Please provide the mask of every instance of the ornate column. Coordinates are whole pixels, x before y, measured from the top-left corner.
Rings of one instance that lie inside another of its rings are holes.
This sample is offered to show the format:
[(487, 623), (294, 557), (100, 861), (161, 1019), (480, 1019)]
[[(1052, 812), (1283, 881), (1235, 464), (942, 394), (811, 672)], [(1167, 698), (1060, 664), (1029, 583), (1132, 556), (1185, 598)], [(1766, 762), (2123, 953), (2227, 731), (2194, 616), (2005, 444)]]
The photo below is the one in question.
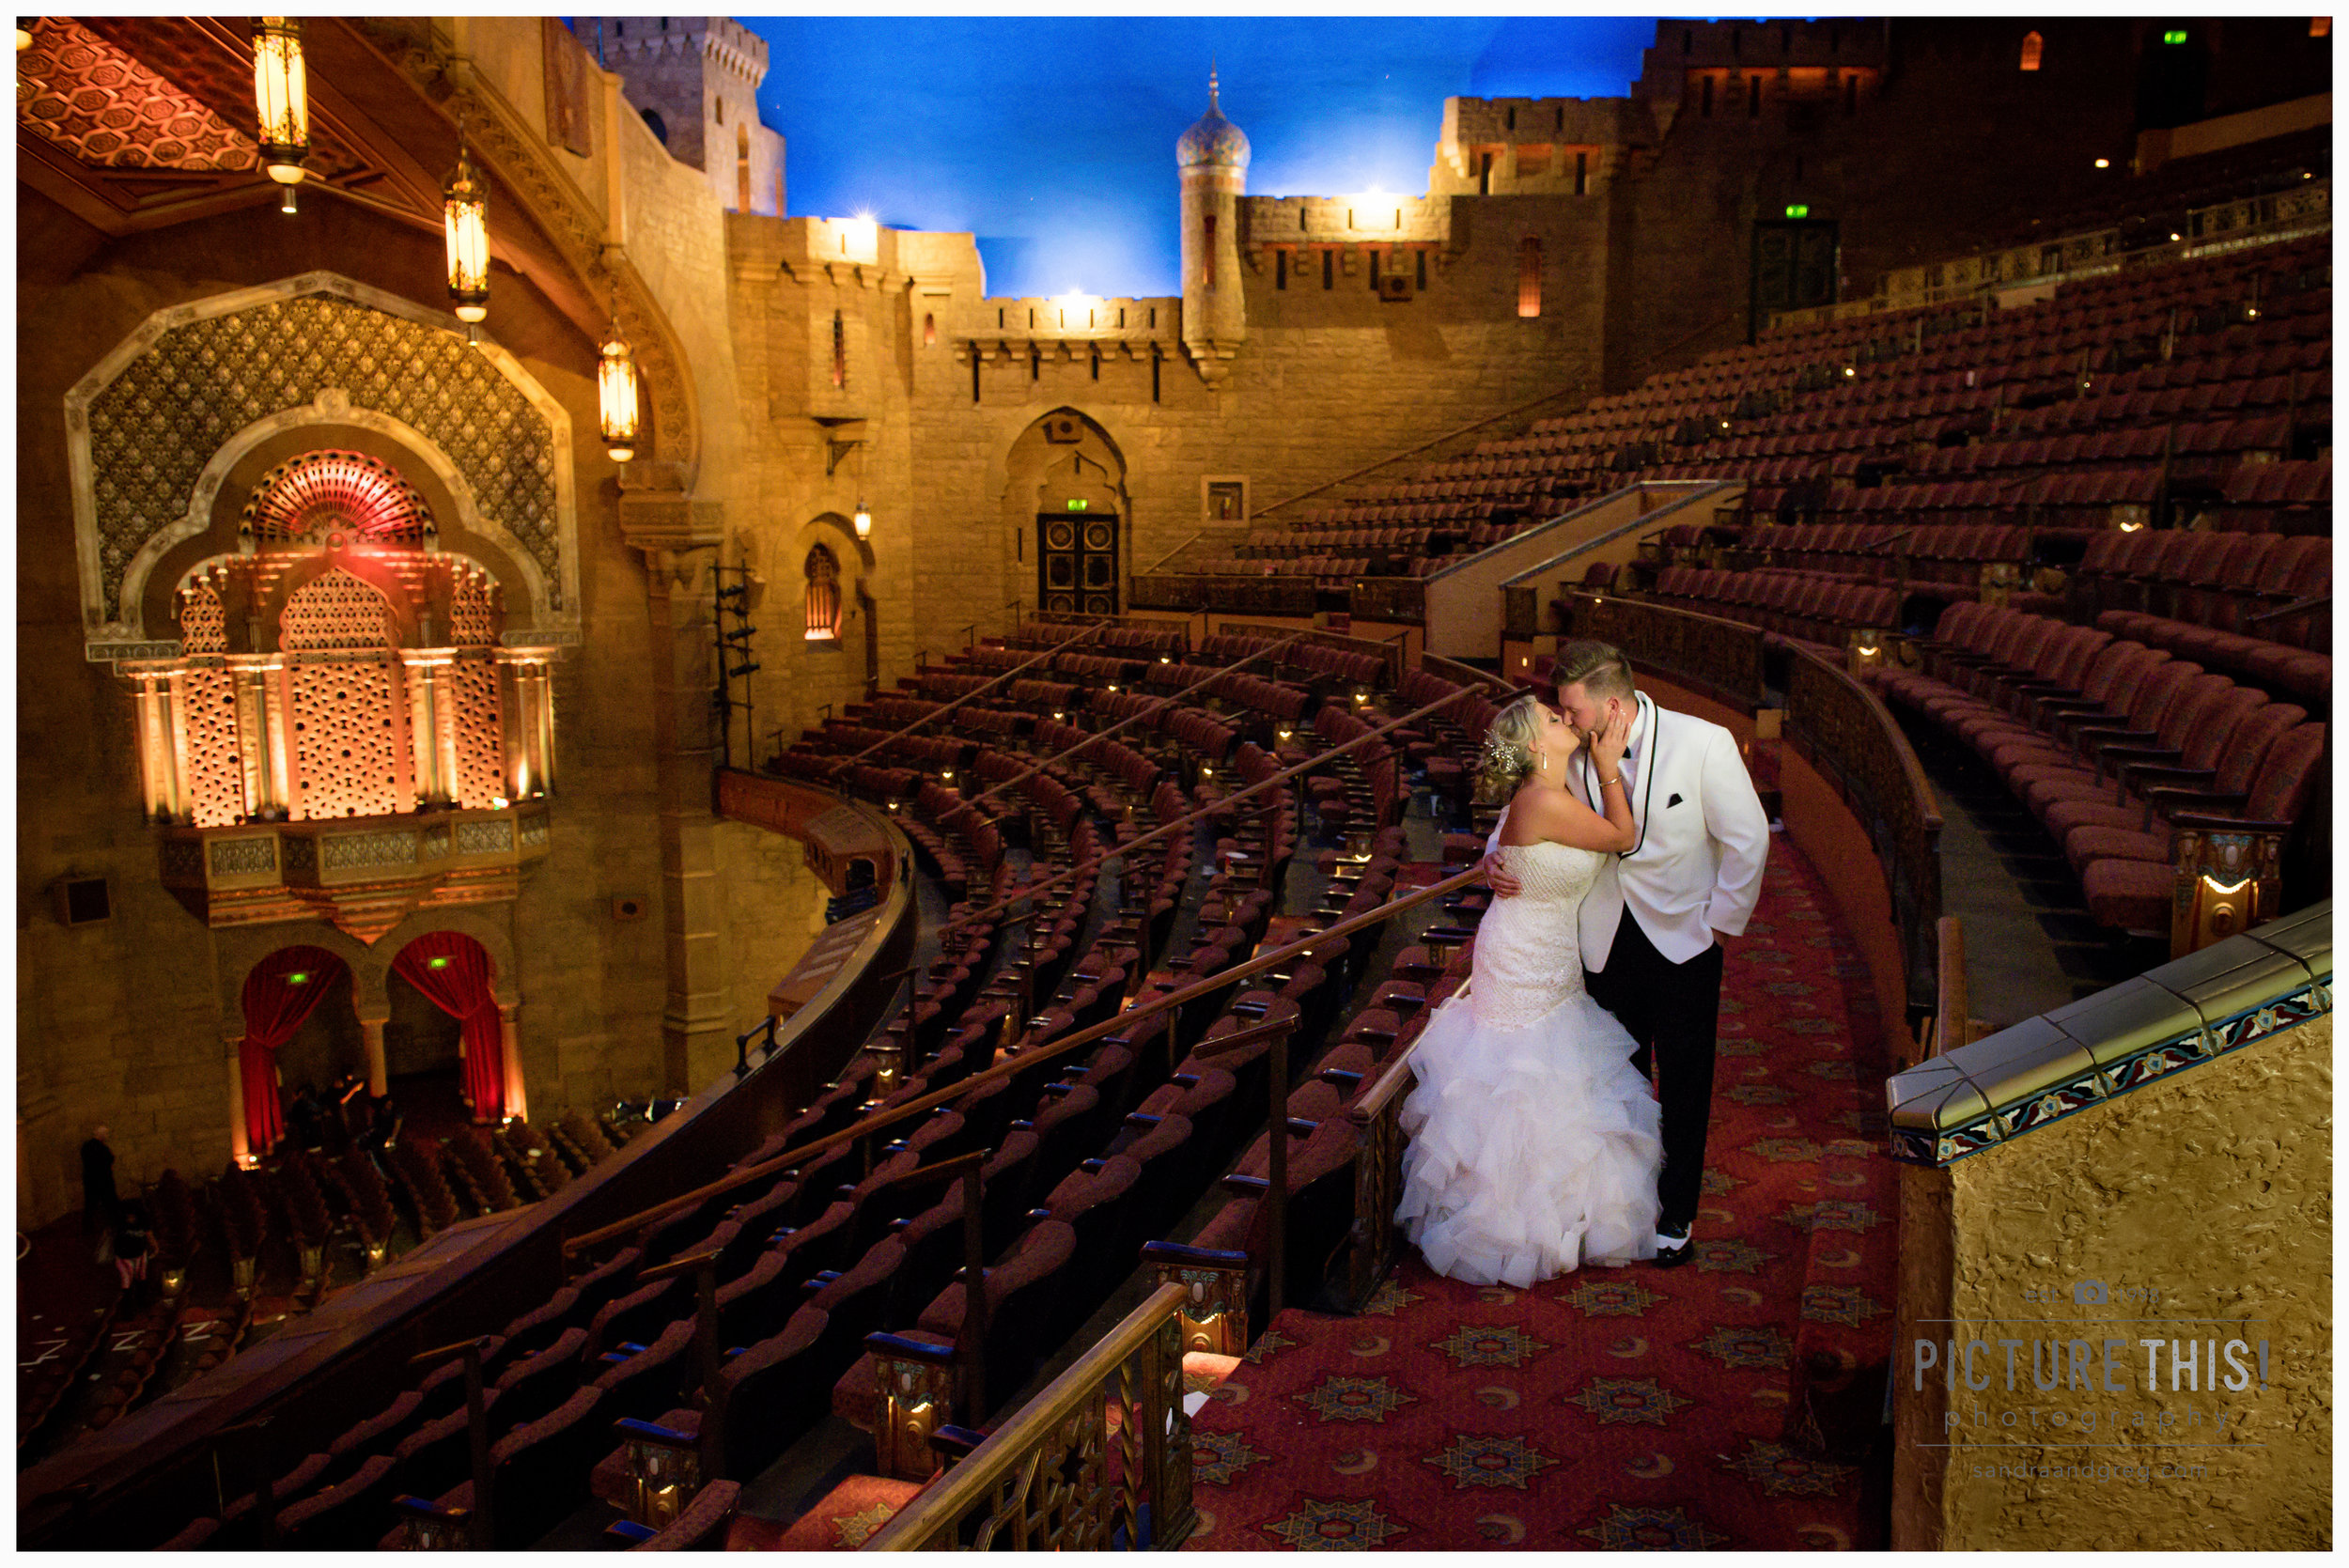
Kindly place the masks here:
[(381, 1097), (388, 1093), (388, 1075), (384, 1035), (388, 1017), (387, 1013), (379, 1017), (359, 1017), (359, 1021), (366, 1062), (369, 1091), (372, 1095)]
[(136, 672), (138, 728), (146, 811), (150, 820), (175, 820), (180, 814), (179, 755), (169, 689), (172, 677), (164, 672)]
[(233, 1157), (240, 1166), (248, 1163), (252, 1153), (249, 1146), (241, 1079), (241, 1059), (242, 1032), (241, 1027), (226, 1035), (226, 1054), (229, 1101), (230, 1133)]
[(274, 803), (292, 816), (297, 806), (288, 709), (289, 706), (289, 675), (282, 654), (264, 666), (262, 680), (269, 744), (268, 758)]
[(440, 676), (447, 658), (426, 652), (408, 652), (403, 655), (410, 711), (410, 730), (416, 799), (421, 804), (445, 804), (451, 797), (456, 774), (449, 763), (447, 727), (441, 717)]
[(668, 995), (662, 1019), (664, 1091), (679, 1094), (708, 1083), (733, 1063), (733, 1030), (725, 1012), (725, 963), (717, 894), (711, 780), (717, 745), (708, 691), (712, 665), (714, 584), (708, 570), (723, 539), (723, 507), (690, 498), (675, 467), (638, 461), (621, 481), (619, 514), (624, 539), (646, 555), (653, 652), (651, 671)]
[(518, 1022), (519, 1002), (499, 1002), (504, 1075), (505, 1107), (506, 1116), (527, 1119), (527, 1104), (520, 1054)]
[(285, 802), (277, 783), (279, 770), (275, 758), (275, 727), (272, 723), (270, 671), (265, 663), (231, 659), (235, 685), (240, 750), (246, 815), (257, 818)]

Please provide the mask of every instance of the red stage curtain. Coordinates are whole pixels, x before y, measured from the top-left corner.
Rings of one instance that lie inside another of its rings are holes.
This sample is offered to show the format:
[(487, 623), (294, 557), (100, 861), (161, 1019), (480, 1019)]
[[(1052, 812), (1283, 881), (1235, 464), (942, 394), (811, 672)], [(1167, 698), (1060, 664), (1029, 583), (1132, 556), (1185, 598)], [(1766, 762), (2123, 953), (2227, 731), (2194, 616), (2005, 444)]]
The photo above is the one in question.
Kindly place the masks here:
[[(246, 1031), (240, 1049), (248, 1152), (257, 1158), (269, 1153), (285, 1134), (282, 1103), (275, 1069), (275, 1052), (293, 1035), (326, 993), (348, 977), (344, 960), (330, 951), (300, 945), (272, 953), (251, 971), (241, 992)], [(298, 985), (291, 980), (297, 973), (306, 978)]]
[[(492, 987), (493, 967), (486, 950), (474, 938), (443, 930), (419, 936), (403, 948), (393, 963), (392, 970), (439, 1009), (460, 1021), (464, 1058), (461, 1078), (464, 1094), (477, 1119), (497, 1121), (504, 1113), (504, 1071), (500, 1013)], [(436, 968), (430, 962), (438, 957), (448, 960)]]

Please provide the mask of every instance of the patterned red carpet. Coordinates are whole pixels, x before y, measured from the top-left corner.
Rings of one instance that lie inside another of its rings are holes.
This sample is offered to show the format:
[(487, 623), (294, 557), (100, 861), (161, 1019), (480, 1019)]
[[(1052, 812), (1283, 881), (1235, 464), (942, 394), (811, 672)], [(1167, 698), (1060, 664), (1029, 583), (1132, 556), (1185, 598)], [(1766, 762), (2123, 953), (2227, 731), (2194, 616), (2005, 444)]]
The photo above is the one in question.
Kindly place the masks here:
[[(1200, 1526), (1187, 1545), (1197, 1549), (1719, 1548), (1871, 1549), (1884, 1546), (1879, 1405), (1894, 1281), (1890, 1169), (1880, 1148), (1882, 1062), (1857, 953), (1835, 927), (1818, 875), (1781, 836), (1774, 839), (1764, 898), (1728, 964), (1705, 1188), (1693, 1260), (1678, 1268), (1593, 1268), (1518, 1292), (1440, 1280), (1411, 1253), (1366, 1313), (1354, 1318), (1285, 1312), (1196, 1419)], [(1802, 1437), (1797, 1350), (1821, 1358), (1804, 1371), (1810, 1405), (1844, 1457), (1830, 1457)]]

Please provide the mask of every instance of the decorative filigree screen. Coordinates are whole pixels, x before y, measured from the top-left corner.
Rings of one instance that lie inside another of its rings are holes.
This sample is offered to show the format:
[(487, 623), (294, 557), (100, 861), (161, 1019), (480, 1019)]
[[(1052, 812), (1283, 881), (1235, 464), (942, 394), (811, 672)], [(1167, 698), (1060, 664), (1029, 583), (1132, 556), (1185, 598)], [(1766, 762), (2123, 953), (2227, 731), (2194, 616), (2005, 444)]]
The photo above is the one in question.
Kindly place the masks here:
[[(326, 449), (300, 455), (264, 474), (240, 513), (239, 552), (208, 560), (186, 577), (176, 602), (183, 656), (136, 666), (143, 690), (140, 721), (151, 817), (211, 828), (256, 820), (379, 816), (443, 805), (482, 809), (548, 789), (552, 731), (543, 666), (499, 646), (504, 615), (499, 583), (481, 565), (434, 549), (437, 532), (425, 498), (390, 465), (357, 453)], [(506, 744), (508, 712), (520, 713), (515, 748)]]

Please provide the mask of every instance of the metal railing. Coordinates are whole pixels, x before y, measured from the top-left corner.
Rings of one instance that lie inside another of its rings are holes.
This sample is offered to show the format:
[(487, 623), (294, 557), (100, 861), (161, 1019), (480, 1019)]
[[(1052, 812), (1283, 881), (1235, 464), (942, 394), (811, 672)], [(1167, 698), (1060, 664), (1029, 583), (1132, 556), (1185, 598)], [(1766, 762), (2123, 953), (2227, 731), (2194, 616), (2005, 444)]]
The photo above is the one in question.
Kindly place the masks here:
[[(1166, 1549), (1178, 1545), (1195, 1526), (1190, 1421), (1183, 1405), (1182, 1287), (1160, 1286), (1116, 1328), (948, 1471), (908, 1502), (865, 1544), (864, 1550), (1108, 1550), (1114, 1545)], [(1118, 1448), (1119, 1474), (1111, 1480), (1111, 1444)]]

